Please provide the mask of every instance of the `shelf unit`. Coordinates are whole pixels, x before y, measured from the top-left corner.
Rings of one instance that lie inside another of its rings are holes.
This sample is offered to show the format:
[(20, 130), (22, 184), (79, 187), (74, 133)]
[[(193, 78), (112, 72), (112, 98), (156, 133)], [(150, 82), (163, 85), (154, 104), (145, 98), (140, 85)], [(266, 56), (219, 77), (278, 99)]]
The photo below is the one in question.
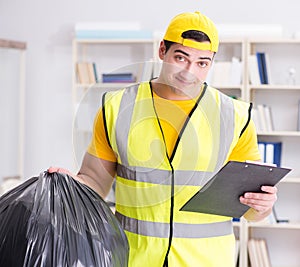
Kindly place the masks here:
[[(268, 104), (273, 106), (275, 131), (269, 132), (258, 132), (258, 139), (262, 141), (283, 141), (282, 166), (292, 167), (293, 171), (278, 185), (279, 190), (276, 208), (278, 215), (289, 219), (291, 223), (281, 224), (272, 224), (264, 222), (250, 223), (242, 218), (240, 222), (234, 224), (234, 232), (239, 241), (239, 267), (249, 267), (247, 243), (250, 238), (257, 238), (261, 237), (266, 239), (273, 267), (300, 267), (300, 260), (296, 250), (300, 245), (300, 211), (296, 203), (300, 203), (300, 166), (297, 162), (300, 158), (298, 154), (300, 150), (300, 133), (297, 129), (296, 125), (298, 113), (298, 101), (300, 97), (300, 40), (288, 39), (257, 39), (227, 38), (220, 41), (220, 47), (214, 61), (224, 62), (229, 61), (234, 57), (239, 59), (241, 64), (241, 81), (237, 84), (224, 83), (218, 84), (208, 83), (223, 92), (249, 102), (253, 102), (254, 106), (258, 104)], [(75, 144), (81, 144), (75, 153), (76, 159), (80, 159), (85, 150), (90, 137), (93, 118), (99, 105), (100, 95), (105, 91), (119, 89), (129, 84), (78, 84), (76, 78), (75, 63), (80, 60), (95, 61), (101, 66), (106, 66), (106, 70), (99, 68), (99, 73), (110, 71), (121, 65), (126, 66), (131, 63), (153, 59), (157, 60), (157, 55), (159, 40), (134, 40), (115, 39), (111, 40), (73, 40), (73, 92), (74, 114), (79, 113), (84, 114), (84, 118), (89, 117), (89, 124), (85, 130), (75, 127), (74, 134)], [(269, 53), (272, 78), (272, 83), (267, 85), (254, 85), (250, 83), (249, 74), (249, 56), (257, 51), (261, 51)], [(295, 83), (291, 84), (288, 81), (288, 74), (291, 67), (295, 68)], [(118, 58), (126, 54), (128, 58)], [(293, 241), (287, 246), (289, 238)], [(117, 62), (118, 66), (112, 65)]]
[(3, 178), (7, 179), (14, 178), (23, 179), (24, 163), (24, 121), (25, 99), (25, 65), (26, 43), (24, 42), (0, 39), (0, 50), (1, 60), (0, 64), (1, 72), (0, 70), (1, 98), (0, 103), (1, 115), (0, 120), (3, 130), (0, 134), (0, 145), (1, 149), (0, 154), (1, 165), (0, 172), (0, 184)]
[[(282, 154), (281, 165), (285, 167), (289, 167), (293, 170), (278, 185), (278, 199), (274, 206), (279, 219), (288, 219), (289, 223), (269, 223), (263, 222), (255, 223), (243, 222), (247, 238), (245, 241), (251, 238), (264, 238), (267, 242), (271, 263), (273, 267), (300, 267), (300, 258), (297, 247), (300, 248), (300, 211), (299, 207), (300, 199), (300, 168), (299, 164), (300, 138), (300, 133), (297, 129), (298, 118), (299, 114), (300, 88), (300, 40), (281, 38), (283, 39), (249, 39), (247, 42), (247, 52), (246, 59), (257, 52), (263, 52), (267, 54), (269, 58), (269, 64), (267, 64), (271, 75), (269, 84), (255, 85), (250, 84), (249, 78), (247, 76), (245, 101), (253, 102), (254, 107), (259, 104), (265, 104), (271, 107), (274, 129), (272, 132), (258, 132), (258, 141), (282, 142)], [(241, 248), (243, 252), (241, 267), (248, 266), (246, 241)], [(291, 68), (293, 71), (293, 76), (289, 76)]]
[[(73, 103), (76, 103), (82, 95), (78, 95), (78, 89), (84, 89), (84, 94), (88, 88), (95, 85), (93, 84), (80, 84), (77, 82), (76, 67), (76, 63), (80, 61), (95, 62), (96, 64), (98, 73), (102, 73), (111, 72), (120, 69), (134, 70), (134, 65), (139, 62), (153, 59), (155, 55), (153, 53), (154, 40), (150, 39), (74, 39), (73, 42)], [(116, 84), (100, 83), (96, 85), (98, 88), (116, 87), (118, 88), (124, 84)]]
[[(300, 40), (288, 39), (260, 39), (258, 40), (249, 40), (247, 46), (247, 55), (253, 54), (259, 51), (268, 54), (270, 62), (269, 66), (271, 77), (271, 83), (264, 85), (251, 85), (248, 80), (247, 86), (247, 90), (246, 100), (254, 103), (254, 106), (260, 104), (265, 104), (271, 107), (274, 127), (274, 131), (270, 132), (258, 132), (258, 139), (262, 141), (280, 141), (283, 143), (282, 160), (282, 166), (292, 167), (293, 171), (287, 176), (296, 182), (298, 177), (300, 183), (300, 168), (298, 162), (299, 157), (296, 152), (300, 147), (300, 132), (298, 128), (300, 92)], [(289, 80), (289, 71), (292, 67), (295, 70), (293, 80)]]

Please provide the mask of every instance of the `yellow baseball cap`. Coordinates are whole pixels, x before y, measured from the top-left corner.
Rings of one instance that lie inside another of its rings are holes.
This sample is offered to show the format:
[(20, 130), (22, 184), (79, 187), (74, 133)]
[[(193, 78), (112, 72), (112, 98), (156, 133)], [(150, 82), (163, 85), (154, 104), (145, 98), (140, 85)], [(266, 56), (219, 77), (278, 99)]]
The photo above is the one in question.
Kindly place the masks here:
[[(174, 17), (171, 21), (168, 27), (164, 36), (164, 40), (175, 42), (183, 45), (201, 50), (209, 50), (214, 52), (218, 52), (219, 41), (217, 28), (214, 24), (209, 18), (202, 14), (198, 11), (194, 12), (188, 12), (180, 14)], [(210, 39), (210, 43), (200, 42), (194, 41), (196, 40), (186, 39), (182, 37), (182, 33), (191, 30), (195, 30), (204, 32)]]

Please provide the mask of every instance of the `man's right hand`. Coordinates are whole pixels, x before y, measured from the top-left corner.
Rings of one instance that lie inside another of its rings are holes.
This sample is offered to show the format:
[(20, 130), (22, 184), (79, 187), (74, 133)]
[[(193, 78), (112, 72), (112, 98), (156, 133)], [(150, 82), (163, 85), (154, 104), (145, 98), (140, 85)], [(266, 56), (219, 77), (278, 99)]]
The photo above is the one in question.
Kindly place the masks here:
[(55, 167), (49, 167), (48, 172), (51, 173), (58, 172), (63, 173), (69, 175), (78, 181), (86, 185), (91, 188), (96, 192), (103, 198), (106, 198), (111, 188), (114, 178), (116, 171), (116, 162), (107, 161), (96, 157), (88, 153), (86, 153), (83, 160), (81, 167), (78, 174), (74, 174), (67, 170), (63, 168)]
[(52, 166), (50, 167), (49, 167), (47, 171), (50, 173), (54, 173), (55, 172), (67, 174), (72, 177), (74, 178), (77, 176), (75, 175), (68, 170), (66, 169)]

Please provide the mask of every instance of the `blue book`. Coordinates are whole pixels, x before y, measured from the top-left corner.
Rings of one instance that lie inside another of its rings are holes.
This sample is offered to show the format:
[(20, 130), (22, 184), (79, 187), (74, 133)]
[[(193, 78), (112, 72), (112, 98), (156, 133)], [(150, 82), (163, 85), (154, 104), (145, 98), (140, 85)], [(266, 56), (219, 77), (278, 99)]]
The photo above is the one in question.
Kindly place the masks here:
[(260, 82), (262, 84), (264, 84), (264, 79), (263, 70), (262, 66), (261, 53), (257, 52), (256, 54), (258, 67)]
[(261, 53), (262, 68), (264, 77), (265, 84), (269, 84), (268, 73), (267, 68), (266, 57), (265, 53)]
[(136, 81), (136, 79), (133, 73), (111, 73), (105, 74), (106, 73), (102, 74), (102, 82), (116, 82), (127, 83), (125, 82), (131, 83)]
[(118, 73), (103, 73), (102, 76), (105, 77), (126, 77), (124, 78), (132, 77), (133, 75), (133, 73), (129, 72), (122, 72)]
[(96, 83), (100, 81), (99, 80), (97, 70), (96, 63), (95, 62), (91, 63), (93, 64), (93, 72), (94, 70), (95, 81)]
[(266, 63), (265, 54), (262, 52), (256, 52), (256, 54), (258, 66), (259, 73), (261, 84), (268, 84), (268, 80), (266, 67)]
[(282, 143), (280, 142), (258, 142), (259, 147), (262, 155), (262, 161), (265, 163), (274, 164), (279, 167), (281, 166), (281, 161)]

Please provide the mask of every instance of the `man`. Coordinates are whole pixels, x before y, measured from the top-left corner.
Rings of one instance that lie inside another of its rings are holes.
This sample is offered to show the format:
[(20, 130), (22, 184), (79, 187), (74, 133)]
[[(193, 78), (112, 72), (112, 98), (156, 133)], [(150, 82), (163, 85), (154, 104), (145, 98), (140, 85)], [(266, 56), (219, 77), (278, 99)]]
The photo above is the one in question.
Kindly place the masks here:
[[(235, 241), (230, 217), (181, 211), (180, 208), (229, 160), (259, 160), (255, 127), (250, 117), (251, 105), (227, 97), (204, 82), (210, 69), (219, 44), (217, 31), (212, 21), (199, 12), (180, 14), (172, 20), (159, 47), (159, 56), (163, 63), (159, 78), (115, 92), (106, 94), (103, 99), (103, 108), (98, 113), (95, 120), (93, 137), (78, 174), (77, 179), (90, 186), (103, 197), (107, 196), (116, 175), (116, 215), (127, 235), (130, 247), (129, 266), (198, 266), (207, 267), (234, 266), (234, 247)], [(249, 220), (260, 220), (269, 215), (276, 198), (276, 187), (262, 186), (263, 193), (246, 193), (239, 200), (250, 208), (244, 217)]]

